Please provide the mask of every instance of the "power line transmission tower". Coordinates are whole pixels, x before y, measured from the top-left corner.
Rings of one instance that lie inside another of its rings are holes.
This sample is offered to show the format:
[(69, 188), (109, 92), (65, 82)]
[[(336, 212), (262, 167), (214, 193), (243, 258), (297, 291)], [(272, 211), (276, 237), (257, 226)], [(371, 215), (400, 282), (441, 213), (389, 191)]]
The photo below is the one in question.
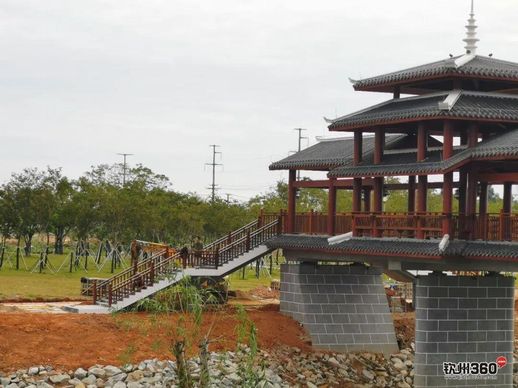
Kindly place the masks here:
[(226, 196), (226, 201), (224, 201), (228, 204), (230, 204), (230, 200), (231, 194), (227, 193), (225, 194)]
[(224, 165), (220, 163), (216, 163), (216, 155), (219, 154), (223, 154), (215, 149), (221, 146), (214, 144), (209, 146), (212, 148), (212, 163), (206, 163), (206, 165), (208, 165), (212, 167), (212, 183), (209, 188), (211, 191), (211, 202), (214, 202), (215, 198), (215, 193), (217, 185), (216, 184), (216, 166), (220, 166)]
[[(302, 132), (307, 130), (308, 129), (298, 128), (294, 128), (295, 131), (298, 131), (298, 151), (296, 152), (300, 152), (301, 150), (301, 141), (304, 139), (308, 139), (308, 137), (302, 136)], [(297, 180), (300, 180), (300, 170), (297, 170)]]
[(127, 156), (131, 156), (135, 154), (125, 153), (119, 153), (116, 155), (120, 155), (123, 156), (123, 187), (125, 186), (126, 180), (127, 163), (126, 162)]

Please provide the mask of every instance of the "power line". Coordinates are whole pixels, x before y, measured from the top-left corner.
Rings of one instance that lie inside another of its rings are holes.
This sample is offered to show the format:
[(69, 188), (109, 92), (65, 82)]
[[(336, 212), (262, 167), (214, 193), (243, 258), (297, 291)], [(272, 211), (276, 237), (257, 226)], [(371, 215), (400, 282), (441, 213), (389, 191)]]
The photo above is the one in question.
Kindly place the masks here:
[(220, 163), (216, 163), (216, 154), (221, 154), (219, 155), (223, 154), (215, 149), (221, 146), (214, 144), (212, 145), (208, 146), (212, 148), (212, 163), (205, 163), (205, 165), (213, 166), (212, 167), (212, 183), (209, 188), (211, 191), (211, 202), (215, 202), (215, 194), (217, 185), (216, 184), (216, 166), (220, 166), (224, 165)]
[(119, 155), (123, 156), (123, 187), (125, 186), (126, 180), (126, 175), (127, 165), (126, 160), (127, 156), (131, 156), (135, 154), (125, 153), (117, 153), (117, 155)]
[[(294, 128), (295, 131), (298, 131), (298, 151), (296, 152), (300, 152), (301, 150), (301, 141), (304, 139), (308, 139), (308, 137), (302, 136), (302, 132), (307, 130), (308, 129), (298, 128)], [(300, 180), (300, 170), (297, 170), (297, 180)]]

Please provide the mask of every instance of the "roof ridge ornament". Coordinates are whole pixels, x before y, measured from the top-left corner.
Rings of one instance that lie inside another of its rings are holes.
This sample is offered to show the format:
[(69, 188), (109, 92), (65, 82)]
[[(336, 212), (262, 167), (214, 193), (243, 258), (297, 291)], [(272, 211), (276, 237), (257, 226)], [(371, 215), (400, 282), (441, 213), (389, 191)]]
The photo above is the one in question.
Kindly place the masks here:
[(466, 43), (465, 50), (466, 48), (466, 54), (476, 55), (477, 46), (476, 45), (479, 40), (476, 36), (476, 31), (478, 27), (476, 24), (476, 19), (473, 17), (475, 16), (474, 9), (474, 0), (471, 0), (471, 10), (469, 16), (470, 16), (468, 20), (468, 25), (466, 25), (466, 38), (462, 40)]

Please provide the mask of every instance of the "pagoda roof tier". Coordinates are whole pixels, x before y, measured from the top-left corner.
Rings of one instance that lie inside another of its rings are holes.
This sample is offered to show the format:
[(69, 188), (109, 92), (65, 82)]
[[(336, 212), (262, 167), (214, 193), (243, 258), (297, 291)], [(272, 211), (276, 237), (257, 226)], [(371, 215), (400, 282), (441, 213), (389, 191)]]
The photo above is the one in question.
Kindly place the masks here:
[(346, 131), (358, 129), (371, 130), (376, 127), (404, 125), (410, 123), (414, 123), (426, 120), (436, 120), (451, 119), (471, 121), (482, 121), (494, 123), (518, 123), (518, 96), (500, 93), (490, 93), (459, 90), (454, 90), (449, 92), (436, 93), (423, 96), (393, 99), (357, 112), (328, 121), (330, 122), (329, 129), (335, 131)]
[[(516, 129), (482, 141), (473, 148), (455, 147), (453, 156), (446, 160), (442, 160), (442, 151), (437, 149), (430, 149), (423, 161), (417, 162), (417, 150), (407, 150), (403, 152), (396, 152), (388, 150), (380, 164), (373, 164), (371, 157), (355, 167), (351, 163), (335, 168), (329, 172), (328, 177), (365, 177), (441, 174), (453, 171), (466, 164), (473, 161), (489, 160), (493, 161), (518, 160), (518, 129)], [(486, 168), (491, 168), (491, 164), (487, 164)]]
[[(293, 169), (308, 170), (327, 171), (339, 166), (350, 165), (353, 159), (354, 137), (346, 137), (348, 138), (332, 139), (323, 140), (316, 144), (279, 161), (272, 163), (269, 167), (270, 170), (276, 170)], [(385, 137), (385, 150), (392, 150), (412, 148), (416, 148), (416, 140), (415, 136), (390, 134)], [(372, 159), (374, 148), (374, 136), (363, 136), (363, 159)], [(431, 146), (441, 146), (442, 144), (430, 135), (427, 142)]]
[(404, 238), (389, 238), (353, 237), (348, 240), (335, 244), (329, 244), (327, 236), (293, 235), (285, 234), (268, 241), (267, 246), (272, 249), (278, 248), (309, 251), (322, 251), (330, 253), (350, 255), (351, 257), (358, 256), (393, 257), (407, 257), (436, 260), (441, 260), (449, 257), (462, 258), (474, 260), (518, 261), (518, 244), (511, 242), (499, 242), (452, 240), (443, 252), (439, 246), (441, 240), (437, 239), (424, 240)]
[(382, 75), (359, 80), (351, 80), (356, 91), (394, 92), (394, 88), (399, 88), (400, 93), (407, 94), (424, 94), (432, 91), (453, 89), (453, 80), (460, 80), (463, 88), (484, 91), (499, 91), (518, 92), (518, 63), (511, 62), (485, 56), (465, 54), (460, 56), (450, 58)]

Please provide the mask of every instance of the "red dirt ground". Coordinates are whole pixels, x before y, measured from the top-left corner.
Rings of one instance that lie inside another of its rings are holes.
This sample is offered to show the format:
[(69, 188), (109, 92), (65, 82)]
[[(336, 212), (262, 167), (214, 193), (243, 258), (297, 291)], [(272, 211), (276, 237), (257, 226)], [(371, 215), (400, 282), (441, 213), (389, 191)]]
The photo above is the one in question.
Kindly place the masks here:
[[(140, 313), (109, 315), (93, 315), (14, 313), (0, 313), (0, 371), (6, 371), (38, 365), (51, 365), (56, 368), (72, 369), (91, 366), (97, 363), (121, 365), (127, 362), (135, 362), (150, 358), (171, 359), (172, 355), (169, 350), (179, 316), (175, 315), (157, 317), (148, 314)], [(273, 305), (247, 310), (248, 316), (257, 326), (259, 348), (268, 349), (281, 344), (298, 347), (303, 350), (310, 350), (308, 338), (298, 323), (278, 312), (278, 306)], [(204, 314), (204, 326), (201, 332), (205, 333), (213, 320), (215, 322), (210, 336), (211, 340), (210, 350), (236, 349), (236, 312), (229, 308), (224, 311)], [(198, 341), (194, 340), (191, 346), (191, 352), (195, 352)], [(189, 329), (192, 333), (193, 325), (188, 324)]]

